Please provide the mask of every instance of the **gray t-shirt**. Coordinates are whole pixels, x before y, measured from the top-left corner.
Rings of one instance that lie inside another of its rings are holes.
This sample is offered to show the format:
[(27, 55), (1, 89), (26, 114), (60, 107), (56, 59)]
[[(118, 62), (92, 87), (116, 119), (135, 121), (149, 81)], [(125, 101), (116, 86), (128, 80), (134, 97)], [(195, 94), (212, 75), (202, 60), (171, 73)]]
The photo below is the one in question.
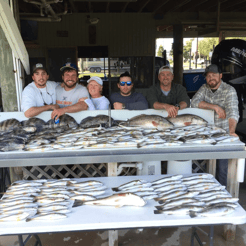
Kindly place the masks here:
[(59, 86), (57, 86), (56, 91), (56, 102), (60, 107), (61, 108), (73, 105), (77, 103), (80, 98), (87, 97), (89, 98), (89, 94), (87, 88), (81, 85), (77, 84), (76, 83), (76, 87), (73, 89), (69, 91), (66, 91), (63, 87)]

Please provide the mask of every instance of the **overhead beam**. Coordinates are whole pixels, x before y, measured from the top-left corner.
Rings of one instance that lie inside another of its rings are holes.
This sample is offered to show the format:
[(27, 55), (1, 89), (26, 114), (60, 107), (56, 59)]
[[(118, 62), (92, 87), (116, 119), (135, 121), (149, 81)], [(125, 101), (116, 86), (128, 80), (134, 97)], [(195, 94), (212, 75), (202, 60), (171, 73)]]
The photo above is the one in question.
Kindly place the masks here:
[(138, 13), (141, 13), (144, 8), (151, 0), (147, 0), (142, 6), (139, 10)]
[(174, 8), (170, 9), (169, 9), (165, 12), (173, 12), (178, 9), (185, 5), (192, 0), (184, 0), (186, 1), (181, 1), (180, 3), (175, 5)]
[(170, 1), (168, 0), (164, 0), (166, 1), (163, 1), (160, 5), (156, 7), (154, 11), (152, 13), (154, 14), (162, 7), (167, 3)]
[(73, 12), (75, 13), (79, 12), (77, 10), (77, 7), (76, 9), (73, 1), (74, 0), (68, 0), (72, 9)]
[(231, 1), (227, 4), (225, 6), (223, 5), (221, 9), (223, 10), (227, 9), (231, 8), (230, 9), (236, 5), (238, 5), (246, 2), (246, 0), (240, 0), (242, 1), (237, 1), (231, 2)]
[(124, 13), (129, 3), (128, 1), (127, 4), (126, 2), (121, 12)]
[(194, 2), (192, 2), (188, 4), (184, 10), (184, 11), (181, 12), (187, 12), (193, 9), (194, 9), (200, 5), (208, 1), (209, 0), (203, 0), (197, 1), (197, 0)]

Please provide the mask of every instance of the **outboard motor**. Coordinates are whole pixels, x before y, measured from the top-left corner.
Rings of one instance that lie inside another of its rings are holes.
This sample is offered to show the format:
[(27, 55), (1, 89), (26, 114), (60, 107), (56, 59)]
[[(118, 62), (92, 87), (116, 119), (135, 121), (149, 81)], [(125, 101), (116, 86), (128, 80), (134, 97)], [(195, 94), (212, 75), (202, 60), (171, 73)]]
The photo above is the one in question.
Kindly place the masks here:
[(243, 118), (243, 100), (242, 102), (243, 94), (243, 87), (246, 83), (246, 41), (238, 39), (232, 39), (228, 40), (224, 40), (219, 43), (215, 48), (212, 57), (211, 63), (219, 66), (221, 70), (223, 75), (222, 80), (227, 83), (231, 85), (236, 89), (239, 103), (239, 113), (240, 115), (239, 122), (241, 122)]

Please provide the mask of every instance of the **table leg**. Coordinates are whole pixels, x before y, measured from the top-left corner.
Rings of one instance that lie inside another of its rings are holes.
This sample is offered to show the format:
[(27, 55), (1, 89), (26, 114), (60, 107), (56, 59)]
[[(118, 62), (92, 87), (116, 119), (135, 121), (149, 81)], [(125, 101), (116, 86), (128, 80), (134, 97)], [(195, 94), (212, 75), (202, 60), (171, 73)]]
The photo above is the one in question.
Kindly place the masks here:
[(19, 245), (20, 246), (24, 246), (23, 238), (22, 235), (18, 235)]
[(216, 173), (216, 159), (211, 159), (213, 160), (208, 160), (207, 172), (211, 174), (215, 177)]
[[(118, 246), (118, 231), (116, 230), (109, 230), (108, 233), (109, 246)], [(117, 163), (108, 163), (107, 174), (107, 176), (117, 176)]]
[(214, 232), (214, 226), (210, 226), (209, 240), (209, 246), (213, 246)]
[[(230, 194), (234, 197), (236, 198), (239, 197), (239, 184), (237, 181), (237, 159), (229, 159), (228, 164), (228, 168), (227, 185), (227, 189)], [(236, 230), (236, 225), (225, 225), (224, 228), (224, 236), (225, 240), (229, 241), (233, 241), (235, 240)]]

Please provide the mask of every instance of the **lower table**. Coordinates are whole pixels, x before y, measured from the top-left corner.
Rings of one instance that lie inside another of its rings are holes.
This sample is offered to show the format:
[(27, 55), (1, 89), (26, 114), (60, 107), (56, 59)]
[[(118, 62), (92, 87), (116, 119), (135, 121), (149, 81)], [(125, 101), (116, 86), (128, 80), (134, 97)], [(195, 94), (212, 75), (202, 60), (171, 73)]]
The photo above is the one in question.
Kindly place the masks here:
[[(119, 208), (104, 206), (90, 206), (86, 205), (74, 208), (65, 220), (51, 221), (34, 221), (26, 222), (22, 221), (13, 223), (4, 222), (0, 223), (0, 235), (16, 235), (31, 234), (55, 232), (83, 231), (86, 230), (114, 230), (136, 228), (165, 227), (176, 226), (201, 226), (208, 225), (212, 226), (224, 224), (230, 224), (237, 225), (246, 223), (246, 211), (239, 205), (232, 214), (226, 216), (214, 217), (213, 219), (204, 217), (189, 218), (190, 216), (159, 215), (154, 214), (155, 206), (159, 204), (153, 200), (149, 200), (144, 207), (135, 207), (131, 206)], [(135, 179), (143, 179), (148, 181), (152, 181), (162, 177), (165, 175), (155, 175), (153, 176), (132, 176), (89, 178), (85, 178), (82, 180), (99, 180), (104, 183), (107, 187), (115, 187)], [(109, 188), (105, 195), (109, 195), (113, 192)]]

